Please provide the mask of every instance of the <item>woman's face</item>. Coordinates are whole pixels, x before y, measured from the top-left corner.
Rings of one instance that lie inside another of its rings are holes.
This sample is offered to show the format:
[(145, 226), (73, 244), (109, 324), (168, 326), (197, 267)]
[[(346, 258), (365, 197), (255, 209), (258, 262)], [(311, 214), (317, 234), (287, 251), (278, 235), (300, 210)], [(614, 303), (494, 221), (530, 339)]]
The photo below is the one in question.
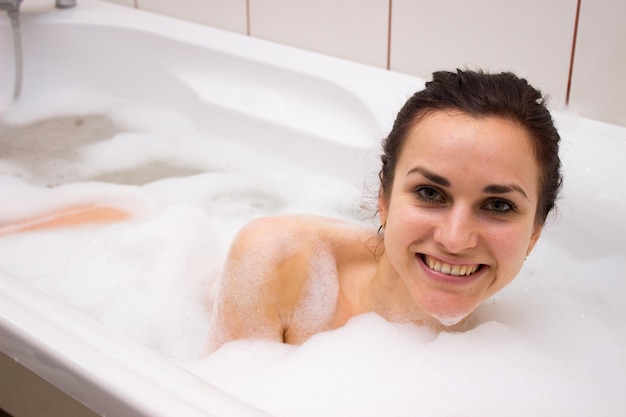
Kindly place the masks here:
[(500, 290), (513, 280), (540, 235), (541, 227), (534, 223), (538, 199), (540, 170), (532, 149), (530, 139), (523, 128), (510, 121), (496, 117), (476, 118), (460, 112), (436, 111), (428, 114), (410, 130), (397, 163), (392, 191), (380, 198), (380, 216), (385, 228), (384, 235), (385, 255), (400, 281), (417, 307), (446, 326), (456, 324), (473, 311), (480, 303)]

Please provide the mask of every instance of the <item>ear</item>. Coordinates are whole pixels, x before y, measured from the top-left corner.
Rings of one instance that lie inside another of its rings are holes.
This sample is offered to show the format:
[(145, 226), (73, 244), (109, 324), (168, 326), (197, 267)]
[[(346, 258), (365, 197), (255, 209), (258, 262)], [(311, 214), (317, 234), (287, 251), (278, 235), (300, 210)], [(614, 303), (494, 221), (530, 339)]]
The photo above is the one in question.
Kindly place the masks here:
[(379, 217), (381, 224), (382, 225), (386, 225), (387, 221), (388, 213), (388, 202), (385, 194), (382, 188), (379, 192), (378, 203)]
[(532, 232), (529, 244), (527, 251), (527, 255), (530, 254), (538, 240), (542, 232), (544, 226), (535, 224), (533, 232)]

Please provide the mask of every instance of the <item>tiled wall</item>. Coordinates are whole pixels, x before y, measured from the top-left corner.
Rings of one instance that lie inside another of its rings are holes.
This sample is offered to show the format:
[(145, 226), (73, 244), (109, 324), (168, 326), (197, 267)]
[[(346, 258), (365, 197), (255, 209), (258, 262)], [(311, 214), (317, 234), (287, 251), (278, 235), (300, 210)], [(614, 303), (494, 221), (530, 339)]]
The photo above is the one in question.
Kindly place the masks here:
[[(241, 33), (425, 78), (437, 69), (480, 68), (491, 70), (511, 70), (527, 78), (551, 97), (551, 105), (556, 108), (564, 108), (569, 94), (569, 107), (578, 114), (588, 117), (626, 126), (626, 26), (622, 22), (626, 14), (626, 2), (617, 0), (311, 0), (109, 0), (119, 3)], [(575, 32), (577, 37), (573, 66), (570, 70)], [(580, 4), (579, 19), (576, 26), (577, 9)]]
[(583, 0), (579, 22), (570, 100), (570, 105), (575, 112), (590, 117), (626, 126), (626, 1), (620, 0)]

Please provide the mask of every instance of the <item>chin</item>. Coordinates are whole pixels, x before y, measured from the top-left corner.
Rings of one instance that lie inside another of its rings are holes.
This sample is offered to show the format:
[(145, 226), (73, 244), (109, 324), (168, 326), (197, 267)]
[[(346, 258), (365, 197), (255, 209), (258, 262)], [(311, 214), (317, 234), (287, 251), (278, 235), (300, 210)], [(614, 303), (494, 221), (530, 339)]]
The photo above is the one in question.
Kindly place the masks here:
[(430, 314), (434, 319), (445, 328), (450, 328), (460, 324), (474, 312), (473, 308), (471, 311), (462, 313), (454, 314)]
[(425, 310), (439, 325), (435, 327), (452, 328), (464, 322), (467, 318), (471, 316), (478, 306), (476, 303), (465, 300), (465, 304), (458, 301), (454, 303), (438, 303), (438, 305)]

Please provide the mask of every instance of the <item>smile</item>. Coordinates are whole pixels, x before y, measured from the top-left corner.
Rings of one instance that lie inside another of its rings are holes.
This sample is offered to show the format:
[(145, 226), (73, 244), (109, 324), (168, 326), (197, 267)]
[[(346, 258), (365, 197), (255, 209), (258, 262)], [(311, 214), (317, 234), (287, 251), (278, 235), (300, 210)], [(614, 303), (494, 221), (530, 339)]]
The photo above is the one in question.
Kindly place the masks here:
[(481, 264), (449, 264), (437, 259), (427, 255), (422, 254), (421, 258), (424, 263), (430, 269), (437, 272), (452, 276), (468, 276), (474, 274), (481, 266)]

